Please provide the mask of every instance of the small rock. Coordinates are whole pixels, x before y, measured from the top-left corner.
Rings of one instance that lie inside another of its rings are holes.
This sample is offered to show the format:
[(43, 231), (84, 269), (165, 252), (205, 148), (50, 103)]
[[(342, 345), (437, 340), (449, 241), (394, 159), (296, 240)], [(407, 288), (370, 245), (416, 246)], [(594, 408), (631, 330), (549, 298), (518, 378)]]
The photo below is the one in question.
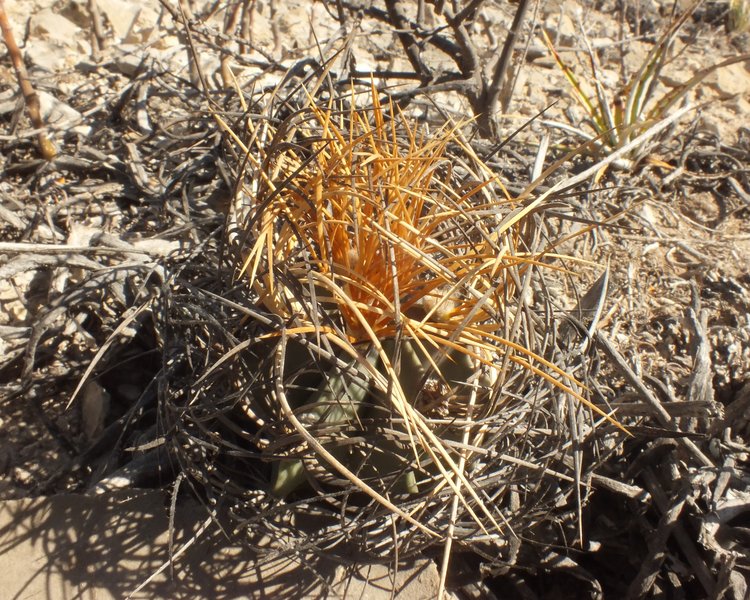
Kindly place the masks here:
[(579, 4), (570, 0), (566, 0), (553, 7), (548, 7), (549, 12), (545, 25), (549, 32), (552, 39), (558, 47), (570, 46), (575, 45), (575, 42), (580, 32), (577, 23), (581, 16), (581, 10)]
[(153, 238), (151, 239), (147, 239), (133, 240), (132, 243), (135, 248), (143, 251), (151, 256), (161, 256), (165, 257), (179, 250), (181, 246), (180, 242), (176, 240), (166, 240), (158, 238)]
[(722, 98), (729, 98), (738, 95), (746, 96), (750, 95), (750, 72), (745, 65), (750, 65), (750, 60), (745, 63), (737, 63), (718, 69), (715, 74), (710, 77), (708, 81), (709, 85), (715, 88)]
[(60, 13), (75, 24), (83, 29), (91, 29), (91, 17), (88, 5), (89, 0), (68, 0), (68, 2), (61, 8)]
[(45, 9), (32, 16), (29, 25), (29, 31), (32, 36), (37, 36), (55, 40), (67, 45), (74, 45), (76, 39), (81, 33), (81, 29), (70, 20), (50, 9)]
[(142, 51), (135, 46), (128, 44), (121, 44), (117, 49), (117, 54), (109, 64), (112, 67), (122, 74), (128, 77), (134, 77), (142, 67), (144, 57)]
[(21, 99), (21, 96), (16, 87), (10, 87), (0, 93), (0, 118), (15, 112), (18, 110), (18, 104)]
[(24, 52), (29, 64), (44, 70), (51, 72), (62, 71), (70, 66), (70, 48), (56, 40), (45, 40), (37, 39), (27, 45)]
[(336, 571), (335, 581), (332, 585), (332, 589), (343, 597), (364, 598), (375, 600), (386, 600), (395, 597), (411, 600), (429, 600), (437, 597), (438, 593), (440, 577), (436, 564), (428, 559), (417, 559), (412, 565), (403, 565), (395, 574), (390, 566), (380, 565), (358, 565), (353, 568), (349, 567), (339, 567)]
[[(735, 114), (740, 115), (744, 114), (746, 115), (750, 114), (750, 103), (747, 98), (740, 96), (735, 99), (733, 108), (735, 112)], [(730, 106), (732, 105), (730, 102)]]
[(180, 48), (181, 43), (178, 37), (174, 35), (162, 35), (155, 40), (152, 44), (152, 47), (159, 50), (167, 50), (176, 48)]
[(83, 120), (81, 113), (58, 99), (54, 96), (44, 91), (39, 91), (38, 94), (40, 102), (40, 112), (46, 124), (58, 130), (73, 131), (85, 137), (89, 135), (92, 127), (80, 125)]
[(555, 33), (559, 36), (560, 44), (565, 46), (573, 44), (576, 38), (577, 30), (575, 23), (568, 13), (565, 13), (560, 16), (560, 21), (556, 24)]
[(89, 440), (93, 440), (100, 434), (103, 429), (105, 420), (109, 411), (110, 401), (110, 396), (102, 386), (95, 381), (88, 381), (84, 387), (82, 395), (81, 408), (83, 431), (86, 436)]
[(154, 42), (159, 43), (164, 37), (173, 37), (164, 35), (164, 28), (160, 18), (160, 11), (156, 9), (153, 4), (143, 3), (139, 3), (141, 11), (135, 23), (130, 32), (124, 39), (125, 42), (142, 45)]
[(122, 40), (128, 37), (142, 9), (135, 4), (122, 0), (98, 0), (98, 6), (103, 15), (105, 15), (116, 37)]
[(88, 247), (93, 245), (92, 240), (95, 236), (101, 235), (101, 231), (81, 223), (71, 223), (66, 241), (67, 244), (73, 246)]
[(13, 470), (13, 478), (16, 484), (27, 487), (33, 484), (33, 474), (29, 471), (21, 467), (15, 467)]

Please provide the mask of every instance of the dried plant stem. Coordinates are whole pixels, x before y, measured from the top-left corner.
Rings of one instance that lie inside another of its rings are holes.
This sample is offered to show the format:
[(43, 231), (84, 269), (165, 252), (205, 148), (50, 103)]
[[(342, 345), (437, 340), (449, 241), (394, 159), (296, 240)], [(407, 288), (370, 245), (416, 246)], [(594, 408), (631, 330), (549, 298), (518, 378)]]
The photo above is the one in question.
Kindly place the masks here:
[(40, 154), (46, 160), (53, 160), (58, 152), (43, 130), (45, 126), (41, 114), (39, 97), (31, 85), (20, 51), (16, 43), (5, 9), (3, 0), (0, 0), (0, 28), (15, 70), (19, 85), (21, 90), (31, 119), (34, 127), (40, 130), (37, 137)]
[[(445, 542), (440, 572), (438, 595), (438, 600), (445, 599), (446, 585), (455, 530), (456, 521), (458, 517), (459, 501), (459, 497), (456, 493), (452, 499), (450, 520)], [(477, 397), (477, 382), (474, 382), (470, 396), (466, 417), (467, 423), (463, 433), (462, 443), (467, 446), (470, 442), (471, 430), (471, 426), (474, 422), (472, 416)], [(471, 452), (467, 450), (461, 454), (459, 461), (459, 469), (462, 474), (465, 470), (468, 456)], [(481, 370), (481, 365), (477, 364), (476, 368)], [(458, 480), (457, 485), (460, 489), (461, 482)]]
[[(414, 72), (391, 72), (392, 76), (407, 79), (420, 79), (420, 85), (396, 95), (401, 101), (421, 93), (455, 91), (465, 96), (474, 113), (479, 134), (492, 139), (499, 134), (498, 114), (506, 111), (510, 101), (515, 78), (512, 72), (513, 52), (521, 36), (524, 21), (532, 0), (518, 0), (513, 20), (498, 59), (489, 73), (480, 57), (479, 45), (472, 35), (472, 21), (486, 0), (471, 0), (464, 3), (426, 2), (433, 5), (435, 15), (443, 19), (444, 25), (435, 29), (425, 21), (425, 2), (409, 3), (404, 0), (384, 0), (382, 9), (376, 3), (357, 0), (336, 3), (354, 14), (365, 14), (389, 25), (393, 34), (397, 37)], [(440, 52), (455, 63), (456, 70), (437, 71), (429, 66), (424, 50), (429, 47)], [(378, 76), (383, 76), (385, 72), (377, 71)]]

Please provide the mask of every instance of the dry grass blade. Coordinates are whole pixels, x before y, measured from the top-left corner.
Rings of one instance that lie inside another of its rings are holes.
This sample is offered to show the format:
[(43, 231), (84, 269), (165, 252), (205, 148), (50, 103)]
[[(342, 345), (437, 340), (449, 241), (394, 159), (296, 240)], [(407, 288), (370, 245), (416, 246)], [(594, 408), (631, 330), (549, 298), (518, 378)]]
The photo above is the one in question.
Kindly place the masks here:
[(124, 315), (121, 321), (116, 328), (97, 352), (87, 367), (84, 373), (81, 377), (65, 408), (70, 408), (85, 384), (91, 375), (95, 370), (100, 361), (105, 355), (112, 344), (115, 343), (121, 333), (127, 329), (139, 316), (143, 312), (150, 307), (150, 302), (146, 302), (131, 310), (129, 315)]

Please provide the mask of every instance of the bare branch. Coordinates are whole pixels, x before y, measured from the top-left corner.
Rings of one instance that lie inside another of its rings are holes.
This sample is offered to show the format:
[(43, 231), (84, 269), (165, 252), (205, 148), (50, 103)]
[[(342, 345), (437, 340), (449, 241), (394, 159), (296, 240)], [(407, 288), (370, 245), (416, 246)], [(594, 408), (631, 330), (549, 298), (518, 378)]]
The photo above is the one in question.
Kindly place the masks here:
[(432, 71), (424, 62), (421, 57), (421, 52), (413, 33), (413, 27), (403, 11), (403, 0), (386, 0), (386, 6), (390, 20), (396, 31), (398, 37), (412, 66), (416, 72), (422, 74), (422, 81), (426, 83), (432, 79)]

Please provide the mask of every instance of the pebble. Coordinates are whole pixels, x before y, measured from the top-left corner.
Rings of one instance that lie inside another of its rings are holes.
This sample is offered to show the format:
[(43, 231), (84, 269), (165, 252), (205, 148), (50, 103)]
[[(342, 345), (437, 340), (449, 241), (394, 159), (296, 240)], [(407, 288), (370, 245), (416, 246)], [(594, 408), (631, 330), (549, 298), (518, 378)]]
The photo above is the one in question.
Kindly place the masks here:
[(88, 382), (84, 387), (81, 400), (81, 409), (83, 429), (84, 433), (89, 440), (95, 439), (103, 429), (106, 417), (109, 411), (110, 401), (110, 397), (106, 390), (97, 382), (92, 380)]
[(83, 117), (79, 112), (65, 103), (59, 100), (54, 96), (44, 91), (38, 91), (40, 103), (40, 110), (45, 123), (52, 128), (59, 130), (69, 131), (73, 131), (85, 137), (89, 135), (91, 131), (91, 126), (82, 125)]
[(82, 30), (74, 23), (68, 19), (50, 9), (46, 9), (38, 12), (31, 17), (29, 25), (29, 33), (33, 36), (45, 37), (59, 41), (68, 45), (74, 45), (76, 38), (83, 34)]
[(115, 37), (123, 41), (128, 38), (141, 12), (141, 7), (136, 4), (123, 0), (97, 0), (98, 7), (111, 26)]
[(750, 96), (750, 72), (745, 65), (750, 66), (750, 60), (745, 63), (737, 63), (721, 68), (716, 71), (715, 76), (709, 77), (708, 82), (719, 94), (723, 98), (730, 98), (737, 95), (746, 97)]
[(59, 72), (69, 67), (71, 53), (69, 47), (59, 41), (55, 40), (36, 39), (25, 48), (24, 52), (29, 64), (49, 72)]
[(144, 58), (142, 50), (136, 46), (128, 44), (121, 44), (117, 49), (117, 53), (109, 64), (113, 68), (122, 74), (128, 77), (132, 77), (136, 75), (143, 64)]
[(21, 467), (15, 467), (13, 470), (13, 479), (17, 484), (25, 487), (30, 486), (33, 482), (34, 477), (32, 473), (28, 470)]

